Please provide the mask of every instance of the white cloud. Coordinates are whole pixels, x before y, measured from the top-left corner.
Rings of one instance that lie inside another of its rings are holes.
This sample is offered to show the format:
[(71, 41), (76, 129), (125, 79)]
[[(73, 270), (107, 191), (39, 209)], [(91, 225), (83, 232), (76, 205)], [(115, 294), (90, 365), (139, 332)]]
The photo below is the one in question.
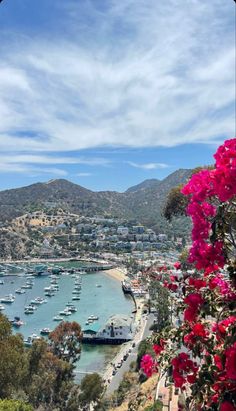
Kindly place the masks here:
[(0, 172), (3, 173), (16, 173), (25, 174), (29, 176), (34, 176), (38, 175), (47, 174), (59, 176), (66, 176), (68, 175), (67, 171), (66, 171), (62, 169), (50, 167), (49, 168), (45, 167), (42, 168), (38, 167), (31, 167), (26, 165), (18, 164), (13, 164), (1, 162), (0, 165)]
[(87, 177), (92, 175), (92, 173), (84, 172), (80, 172), (76, 174), (76, 176), (83, 177)]
[[(235, 64), (233, 2), (189, 0), (185, 4), (180, 0), (168, 0), (163, 2), (140, 0), (110, 1), (107, 9), (95, 10), (96, 2), (86, 2), (91, 20), (83, 19), (84, 7), (71, 0), (64, 5), (63, 21), (66, 35), (53, 41), (40, 37), (18, 39), (15, 44), (9, 40), (8, 52), (4, 47), (0, 59), (0, 150), (6, 152), (57, 152), (78, 150), (86, 148), (111, 146), (118, 147), (173, 146), (189, 142), (211, 143), (232, 136), (235, 130), (234, 98)], [(51, 156), (31, 159), (22, 156), (17, 163), (33, 163), (50, 164), (59, 164), (59, 160)], [(65, 164), (74, 164), (72, 157), (60, 161)], [(87, 164), (81, 159), (80, 164)]]
[(23, 154), (13, 154), (9, 155), (0, 155), (0, 161), (10, 164), (14, 163), (23, 164), (21, 163), (28, 164), (71, 164), (69, 165), (75, 164), (79, 164), (91, 166), (110, 166), (111, 160), (100, 157), (93, 157), (89, 158), (83, 157), (57, 157), (50, 155), (45, 155)]
[(126, 163), (133, 167), (138, 168), (139, 168), (147, 170), (160, 169), (168, 168), (170, 166), (164, 163), (152, 163), (140, 164), (130, 161), (129, 161)]

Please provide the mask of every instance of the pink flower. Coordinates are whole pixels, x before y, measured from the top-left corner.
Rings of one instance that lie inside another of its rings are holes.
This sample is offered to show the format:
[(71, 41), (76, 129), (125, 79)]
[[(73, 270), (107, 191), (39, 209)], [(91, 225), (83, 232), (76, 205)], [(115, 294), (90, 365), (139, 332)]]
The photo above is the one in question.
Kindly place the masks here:
[(157, 371), (156, 370), (155, 363), (151, 355), (147, 354), (146, 354), (142, 357), (141, 364), (141, 368), (142, 368), (144, 372), (147, 376), (148, 377), (152, 376), (153, 372)]
[(236, 409), (234, 405), (232, 403), (228, 401), (224, 401), (221, 405), (220, 407), (220, 411), (235, 411)]
[(177, 270), (181, 269), (181, 263), (180, 262), (176, 262), (174, 265), (174, 266), (176, 269)]
[(234, 343), (231, 347), (227, 348), (225, 352), (226, 359), (225, 364), (226, 377), (232, 380), (236, 380), (236, 343)]

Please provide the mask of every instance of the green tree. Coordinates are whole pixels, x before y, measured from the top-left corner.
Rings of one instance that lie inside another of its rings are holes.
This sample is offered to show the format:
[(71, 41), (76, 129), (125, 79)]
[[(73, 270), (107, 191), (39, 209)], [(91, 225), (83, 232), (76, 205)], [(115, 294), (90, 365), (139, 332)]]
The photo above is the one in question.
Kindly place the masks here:
[(81, 394), (80, 392), (79, 398), (81, 402), (84, 406), (89, 406), (92, 402), (99, 403), (100, 400), (104, 391), (104, 384), (102, 378), (99, 374), (95, 373), (88, 375), (85, 376), (81, 382), (80, 388), (81, 390)]
[(62, 322), (57, 326), (53, 332), (49, 334), (49, 338), (52, 351), (57, 357), (73, 364), (79, 359), (81, 350), (82, 333), (80, 325), (76, 322)]
[(149, 287), (152, 291), (151, 295), (152, 297), (152, 304), (155, 306), (156, 310), (156, 321), (154, 324), (152, 329), (155, 329), (155, 331), (160, 331), (164, 328), (170, 324), (170, 320), (171, 314), (170, 310), (169, 297), (170, 294), (168, 289), (164, 288), (159, 282), (159, 281), (152, 280)]
[[(73, 381), (73, 366), (68, 362), (56, 357), (50, 350), (50, 348), (44, 340), (34, 342), (32, 347), (29, 351), (29, 370), (27, 382), (25, 389), (30, 402), (36, 407), (40, 405), (44, 407), (47, 411), (52, 410), (56, 407), (58, 410), (65, 411), (69, 411), (76, 410), (76, 408), (71, 406), (71, 408), (68, 407), (69, 399), (73, 397), (73, 403), (75, 403), (76, 396), (74, 394), (76, 390), (76, 386)], [(79, 406), (78, 395), (77, 397), (77, 410)]]
[(24, 347), (23, 340), (20, 335), (12, 335), (11, 325), (6, 316), (0, 313), (0, 397), (3, 398), (10, 397), (12, 393), (20, 388), (25, 380), (27, 368), (27, 362)]
[(12, 400), (8, 400), (4, 399), (6, 400), (0, 400), (0, 411), (33, 411), (33, 410), (32, 406), (21, 401)]

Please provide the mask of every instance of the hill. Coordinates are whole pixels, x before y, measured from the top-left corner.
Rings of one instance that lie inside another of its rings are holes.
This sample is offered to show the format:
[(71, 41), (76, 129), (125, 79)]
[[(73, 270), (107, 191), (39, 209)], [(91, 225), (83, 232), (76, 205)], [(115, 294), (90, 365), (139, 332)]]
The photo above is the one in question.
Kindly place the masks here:
[(105, 215), (110, 215), (128, 219), (136, 219), (142, 223), (152, 226), (156, 224), (158, 220), (162, 220), (162, 225), (166, 224), (161, 216), (161, 211), (166, 199), (166, 197), (171, 188), (186, 181), (191, 174), (191, 170), (187, 170), (181, 169), (176, 171), (161, 181), (155, 179), (147, 180), (129, 189), (125, 193), (120, 193), (112, 191), (94, 192), (81, 186), (63, 179), (52, 180), (46, 183), (38, 183), (24, 187), (0, 192), (0, 220), (3, 222), (10, 221), (14, 218), (28, 212), (39, 210), (46, 210), (54, 208), (60, 208), (71, 213), (82, 215), (91, 216), (96, 214)]
[(131, 187), (126, 190), (126, 194), (127, 193), (135, 192), (141, 190), (146, 190), (148, 188), (155, 188), (159, 185), (160, 181), (161, 180), (155, 179), (147, 179), (139, 184)]

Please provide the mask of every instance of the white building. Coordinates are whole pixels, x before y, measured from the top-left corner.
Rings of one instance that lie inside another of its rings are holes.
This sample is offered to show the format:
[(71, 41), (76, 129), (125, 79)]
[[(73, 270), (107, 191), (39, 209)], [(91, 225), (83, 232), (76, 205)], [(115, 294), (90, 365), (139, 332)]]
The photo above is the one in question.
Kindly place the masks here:
[(117, 228), (117, 234), (120, 235), (124, 236), (128, 235), (129, 231), (128, 227), (120, 226)]
[(109, 318), (104, 327), (104, 328), (97, 333), (97, 337), (103, 338), (107, 338), (122, 339), (127, 340), (132, 339), (132, 321), (129, 316), (116, 314)]

